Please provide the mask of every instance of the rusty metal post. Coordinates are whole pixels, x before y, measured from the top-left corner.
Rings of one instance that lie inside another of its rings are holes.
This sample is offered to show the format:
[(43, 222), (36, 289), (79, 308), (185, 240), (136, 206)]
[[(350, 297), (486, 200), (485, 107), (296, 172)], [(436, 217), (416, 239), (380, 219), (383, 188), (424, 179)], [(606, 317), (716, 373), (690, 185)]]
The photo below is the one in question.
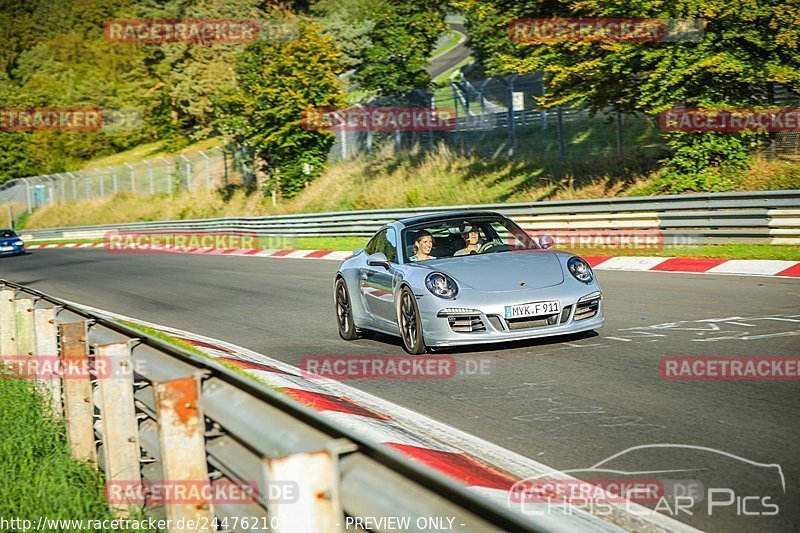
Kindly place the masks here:
[[(119, 484), (123, 487), (138, 487), (142, 483), (139, 463), (140, 452), (133, 386), (133, 364), (131, 358), (130, 342), (122, 342), (95, 346), (95, 365), (102, 408), (101, 414), (106, 484)], [(126, 514), (131, 508), (131, 502), (112, 501), (110, 506), (122, 514)]]
[(267, 502), (268, 511), (278, 527), (277, 532), (312, 531), (334, 532), (343, 530), (344, 516), (339, 495), (339, 476), (338, 459), (340, 454), (355, 451), (356, 446), (349, 441), (341, 439), (332, 442), (327, 450), (311, 453), (299, 453), (280, 458), (263, 458), (264, 474), (268, 482), (289, 482), (297, 484), (297, 498), (290, 502)]
[(25, 297), (14, 300), (15, 309), (16, 349), (17, 353), (20, 357), (29, 358), (34, 356), (35, 350), (34, 324), (33, 315), (33, 299)]
[[(46, 357), (52, 368), (56, 368), (56, 363), (59, 359), (57, 339), (56, 310), (53, 306), (46, 308), (34, 308), (33, 312), (35, 336), (35, 352), (38, 357)], [(37, 387), (49, 406), (54, 420), (60, 420), (62, 415), (61, 383), (59, 378), (53, 374), (37, 380)]]
[(59, 331), (61, 343), (62, 362), (65, 368), (63, 383), (65, 416), (67, 425), (67, 436), (74, 458), (96, 465), (97, 457), (94, 441), (92, 393), (88, 369), (88, 347), (86, 342), (87, 326), (86, 321), (59, 323)]
[[(170, 487), (184, 485), (189, 486), (210, 485), (205, 448), (205, 423), (199, 399), (200, 395), (200, 375), (194, 375), (189, 377), (160, 382), (153, 382), (161, 456), (163, 482)], [(212, 502), (203, 503), (175, 500), (166, 502), (166, 517), (172, 521), (170, 533), (196, 531), (179, 526), (190, 521), (199, 522), (210, 520), (213, 516)]]
[(16, 316), (14, 300), (15, 291), (13, 289), (5, 288), (0, 291), (0, 356), (7, 357), (17, 355), (16, 344)]

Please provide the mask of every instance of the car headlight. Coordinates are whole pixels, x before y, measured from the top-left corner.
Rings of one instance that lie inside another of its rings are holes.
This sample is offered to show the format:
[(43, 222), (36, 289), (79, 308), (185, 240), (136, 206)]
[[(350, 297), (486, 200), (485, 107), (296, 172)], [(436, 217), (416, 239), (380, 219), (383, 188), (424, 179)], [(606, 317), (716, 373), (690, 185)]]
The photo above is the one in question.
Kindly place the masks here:
[(593, 274), (591, 268), (587, 262), (579, 257), (573, 256), (567, 262), (568, 269), (575, 279), (584, 283), (590, 283), (593, 279)]
[(430, 274), (426, 277), (425, 284), (428, 290), (437, 297), (448, 299), (455, 298), (458, 292), (458, 288), (454, 280), (442, 273), (435, 272)]
[(16, 241), (11, 244), (14, 246), (22, 246), (24, 244), (23, 241), (19, 240)]

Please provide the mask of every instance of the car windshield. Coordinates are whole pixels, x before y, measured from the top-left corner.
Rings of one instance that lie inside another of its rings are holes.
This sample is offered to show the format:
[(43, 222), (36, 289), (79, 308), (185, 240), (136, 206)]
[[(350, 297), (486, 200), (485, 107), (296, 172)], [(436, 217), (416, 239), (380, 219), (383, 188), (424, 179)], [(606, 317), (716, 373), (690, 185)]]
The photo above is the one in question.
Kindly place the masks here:
[(12, 238), (17, 237), (16, 233), (12, 230), (4, 229), (5, 230), (0, 230), (0, 238)]
[(496, 253), (521, 250), (540, 249), (536, 241), (512, 221), (505, 217), (475, 217), (446, 219), (409, 226), (403, 230), (402, 240), (406, 262), (412, 262), (436, 259), (457, 258), (470, 255)]

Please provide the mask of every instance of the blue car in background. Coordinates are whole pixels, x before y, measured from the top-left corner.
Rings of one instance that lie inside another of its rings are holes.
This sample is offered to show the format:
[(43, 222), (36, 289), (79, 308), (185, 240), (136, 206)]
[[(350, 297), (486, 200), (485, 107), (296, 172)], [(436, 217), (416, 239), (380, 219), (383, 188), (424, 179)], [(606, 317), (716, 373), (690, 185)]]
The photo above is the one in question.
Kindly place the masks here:
[(10, 229), (0, 229), (0, 254), (11, 253), (15, 255), (20, 255), (25, 253), (24, 243), (14, 231)]

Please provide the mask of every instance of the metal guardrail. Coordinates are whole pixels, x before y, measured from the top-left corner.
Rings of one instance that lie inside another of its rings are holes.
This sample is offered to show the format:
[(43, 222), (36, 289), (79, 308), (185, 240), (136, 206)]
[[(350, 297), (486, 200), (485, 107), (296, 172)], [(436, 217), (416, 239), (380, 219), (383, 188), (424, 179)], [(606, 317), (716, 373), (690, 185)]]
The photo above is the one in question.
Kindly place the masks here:
[[(82, 365), (90, 370), (85, 374), (70, 373), (69, 377), (37, 377), (37, 388), (49, 402), (56, 418), (64, 417), (73, 457), (103, 468), (108, 483), (131, 482), (256, 484), (255, 500), (250, 504), (213, 503), (201, 505), (172, 501), (144, 508), (148, 515), (173, 520), (231, 519), (227, 531), (262, 530), (343, 532), (346, 517), (382, 517), (411, 516), (413, 525), (418, 517), (453, 517), (469, 531), (548, 531), (554, 526), (526, 519), (467, 490), (445, 476), (420, 466), (398, 452), (369, 441), (309, 408), (217, 362), (19, 284), (0, 279), (0, 347), (5, 355), (14, 354), (23, 362), (39, 354), (54, 354), (67, 369)], [(278, 483), (293, 483), (297, 494), (293, 502), (275, 500), (268, 488)], [(129, 512), (134, 505), (115, 501), (112, 506), (119, 512)], [(235, 516), (239, 525), (231, 528)], [(173, 525), (171, 531), (184, 531)]]
[(388, 222), (413, 215), (464, 210), (494, 210), (511, 217), (527, 230), (548, 231), (641, 229), (656, 231), (663, 237), (663, 243), (680, 245), (729, 243), (800, 244), (800, 190), (731, 193), (717, 193), (563, 201), (449, 206), (379, 210), (368, 210), (257, 217), (233, 217), (68, 227), (23, 231), (21, 238), (31, 240), (59, 240), (101, 238), (107, 230), (130, 231), (247, 231), (262, 236), (370, 236), (380, 227)]

